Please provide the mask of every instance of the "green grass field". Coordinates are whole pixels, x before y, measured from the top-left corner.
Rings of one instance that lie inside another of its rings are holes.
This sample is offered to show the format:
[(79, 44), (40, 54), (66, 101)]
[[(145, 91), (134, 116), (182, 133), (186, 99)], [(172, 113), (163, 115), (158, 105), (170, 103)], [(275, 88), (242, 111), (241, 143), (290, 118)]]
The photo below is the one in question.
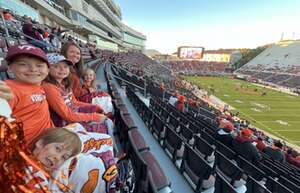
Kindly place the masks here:
[[(233, 107), (234, 107), (236, 111), (240, 112), (240, 117), (247, 119), (255, 126), (289, 142), (290, 143), (300, 146), (300, 97), (283, 93), (273, 90), (254, 85), (248, 82), (234, 79), (219, 77), (196, 77), (186, 76), (185, 79), (208, 91), (209, 93), (214, 95)], [(261, 96), (263, 92), (265, 95)]]

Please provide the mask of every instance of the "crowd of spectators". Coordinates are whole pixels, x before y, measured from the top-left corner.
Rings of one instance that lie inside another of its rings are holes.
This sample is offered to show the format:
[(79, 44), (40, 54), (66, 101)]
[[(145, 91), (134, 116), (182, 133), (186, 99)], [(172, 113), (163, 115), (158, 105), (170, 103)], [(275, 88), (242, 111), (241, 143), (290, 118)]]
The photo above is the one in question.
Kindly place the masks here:
[(208, 62), (196, 60), (171, 60), (169, 61), (162, 61), (162, 64), (173, 70), (174, 72), (182, 74), (195, 75), (204, 75), (221, 74), (225, 73), (225, 69), (226, 63), (222, 62)]
[(267, 135), (263, 132), (251, 126), (248, 121), (242, 120), (231, 114), (223, 115), (217, 117), (219, 124), (219, 128), (216, 134), (216, 138), (228, 146), (233, 148), (237, 152), (247, 158), (247, 160), (254, 162), (259, 162), (262, 156), (260, 153), (261, 152), (268, 156), (272, 159), (281, 163), (289, 163), (300, 168), (300, 155), (297, 151), (286, 145), (284, 141), (274, 139)]
[(72, 41), (79, 45), (82, 50), (84, 57), (89, 56), (87, 57), (95, 59), (100, 50), (96, 48), (96, 44), (93, 42), (85, 42), (71, 35), (72, 30), (68, 29), (63, 29), (59, 26), (49, 26), (38, 22), (25, 15), (21, 16), (12, 12), (11, 10), (7, 9), (1, 9), (1, 14), (3, 14), (4, 21), (0, 20), (0, 37), (8, 38), (8, 43), (15, 41), (17, 45), (18, 43), (23, 44), (29, 43), (36, 46), (40, 48), (46, 52), (57, 52), (61, 49), (62, 44), (68, 41)]
[(297, 80), (300, 75), (300, 66), (299, 64), (287, 65), (276, 63), (279, 65), (266, 64), (262, 64), (258, 63), (260, 64), (246, 65), (237, 70), (236, 72), (242, 74), (250, 76), (254, 78), (256, 78), (265, 82), (269, 82), (273, 84), (276, 84), (280, 86), (291, 88), (295, 88), (300, 87), (300, 83), (299, 81), (295, 81), (295, 79)]

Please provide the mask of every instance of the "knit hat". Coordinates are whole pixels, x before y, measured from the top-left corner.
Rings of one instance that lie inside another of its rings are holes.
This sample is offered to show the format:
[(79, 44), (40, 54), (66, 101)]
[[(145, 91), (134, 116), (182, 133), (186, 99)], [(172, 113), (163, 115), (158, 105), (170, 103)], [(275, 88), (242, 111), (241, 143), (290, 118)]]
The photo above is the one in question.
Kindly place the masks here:
[(45, 52), (41, 49), (30, 44), (25, 44), (23, 45), (16, 45), (9, 48), (6, 56), (5, 59), (10, 65), (11, 60), (17, 56), (22, 55), (29, 55), (34, 56), (44, 61), (49, 67), (49, 65)]

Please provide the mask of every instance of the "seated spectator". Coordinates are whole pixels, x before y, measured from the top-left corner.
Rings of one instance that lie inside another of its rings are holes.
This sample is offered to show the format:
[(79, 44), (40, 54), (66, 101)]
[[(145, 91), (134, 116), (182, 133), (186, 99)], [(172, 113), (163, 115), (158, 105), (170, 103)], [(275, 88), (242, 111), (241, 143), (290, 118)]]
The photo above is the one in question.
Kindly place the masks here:
[(158, 96), (162, 98), (165, 96), (165, 92), (166, 90), (164, 82), (160, 82), (159, 87), (160, 92)]
[(275, 140), (273, 147), (268, 146), (264, 148), (263, 152), (270, 156), (273, 160), (283, 163), (285, 163), (286, 159), (285, 161), (285, 154), (283, 150), (282, 151), (283, 145), (278, 139), (276, 142)]
[(8, 9), (7, 9), (3, 11), (3, 18), (7, 21), (15, 21), (15, 19), (12, 14), (10, 10)]
[(194, 98), (195, 97), (191, 98), (190, 98), (188, 102), (189, 106), (189, 107), (193, 108), (197, 107), (197, 103)]
[(87, 94), (86, 90), (82, 88), (81, 84), (80, 83), (80, 77), (82, 77), (83, 69), (83, 64), (82, 53), (80, 47), (75, 43), (71, 41), (69, 41), (63, 45), (61, 49), (61, 53), (62, 55), (73, 63), (71, 70), (72, 90), (74, 94), (77, 99), (82, 96), (86, 94)]
[(49, 34), (49, 38), (51, 45), (59, 49), (61, 49), (61, 43), (60, 38), (62, 38), (63, 40), (62, 34), (70, 30), (67, 29), (63, 30), (62, 31), (60, 27), (54, 27), (51, 29), (51, 33)]
[(165, 90), (165, 85), (162, 81), (159, 85), (161, 93), (162, 91), (163, 93), (166, 89)]
[[(9, 104), (12, 109), (12, 115), (18, 120), (22, 121), (25, 140), (27, 146), (35, 148), (32, 143), (41, 147), (47, 147), (50, 152), (50, 146), (45, 145), (45, 142), (36, 144), (39, 140), (41, 135), (49, 129), (53, 127), (50, 117), (48, 105), (43, 88), (41, 86), (42, 80), (48, 75), (48, 61), (44, 52), (40, 49), (31, 45), (17, 45), (9, 48), (6, 58), (9, 68), (16, 76), (16, 80), (8, 80), (4, 82), (0, 82), (0, 97), (8, 100)], [(65, 174), (63, 179), (68, 180), (66, 184), (73, 184), (75, 189), (79, 191), (88, 179), (86, 179), (87, 173), (83, 175), (83, 172), (89, 172), (96, 169), (101, 177), (96, 189), (103, 193), (114, 187), (117, 171), (113, 157), (112, 140), (108, 135), (102, 134), (94, 134), (100, 136), (92, 139), (96, 139), (95, 144), (89, 143), (88, 147), (85, 147), (84, 152), (86, 156), (81, 156), (72, 172), (68, 166), (63, 174)], [(61, 164), (61, 159), (57, 163), (53, 161), (51, 155), (47, 157), (38, 153), (43, 153), (45, 149), (42, 151), (35, 151), (34, 153), (51, 171), (58, 168)], [(88, 132), (84, 133), (83, 128), (78, 133), (83, 145), (91, 138), (87, 138)], [(70, 154), (63, 154), (63, 159), (67, 159), (71, 156), (76, 154), (77, 151)], [(76, 146), (75, 140), (72, 140), (72, 147)], [(70, 137), (62, 137), (64, 142)], [(87, 167), (94, 167), (90, 170), (87, 170)], [(106, 142), (99, 142), (100, 138)], [(65, 178), (71, 174), (69, 180)], [(76, 131), (78, 128), (69, 128)], [(79, 182), (75, 179), (84, 179)], [(48, 181), (49, 177), (46, 176), (45, 180)], [(58, 135), (53, 140), (58, 140)], [(104, 144), (99, 148), (99, 143)], [(40, 174), (40, 171), (35, 172)]]
[(179, 95), (178, 98), (177, 102), (175, 104), (175, 108), (179, 111), (183, 113), (185, 112), (185, 97), (183, 95)]
[(242, 129), (240, 135), (235, 138), (232, 142), (233, 148), (237, 153), (245, 158), (249, 161), (253, 163), (257, 162), (260, 160), (260, 156), (258, 151), (256, 147), (252, 144), (253, 139), (252, 141), (251, 137), (253, 133), (250, 129), (246, 128), (244, 129)]
[[(70, 68), (68, 67), (73, 65), (71, 61), (67, 60), (62, 56), (57, 54), (49, 54), (47, 55), (50, 66), (50, 72), (47, 78), (43, 84), (43, 87), (45, 91), (47, 100), (51, 109), (54, 111), (52, 115), (53, 120), (56, 126), (64, 126), (68, 124), (68, 123), (81, 122), (86, 126), (89, 126), (83, 122), (91, 121), (100, 122), (105, 121), (106, 116), (99, 113), (103, 110), (98, 106), (87, 103), (79, 102), (74, 96), (71, 89), (71, 81), (69, 77), (70, 73)], [(91, 128), (85, 128), (88, 130)]]
[[(80, 124), (73, 124), (66, 127), (68, 129), (60, 128), (49, 129), (38, 137), (32, 147), (33, 153), (42, 164), (48, 173), (59, 182), (65, 185), (73, 185), (68, 187), (75, 192), (87, 191), (88, 187), (91, 192), (108, 193), (114, 192), (116, 180), (118, 174), (114, 157), (113, 152), (112, 140), (108, 135), (95, 133), (86, 132)], [(91, 187), (86, 185), (90, 177), (90, 173), (97, 174), (102, 178), (93, 179), (94, 186)], [(49, 187), (54, 192), (61, 192), (54, 190), (59, 190), (55, 183), (51, 183), (52, 179), (49, 179)], [(98, 143), (102, 144), (100, 147)], [(73, 157), (78, 154), (79, 156)]]
[(216, 134), (216, 139), (218, 140), (227, 146), (231, 147), (232, 146), (233, 136), (232, 137), (231, 133), (234, 129), (234, 125), (229, 121), (225, 119), (221, 119), (219, 123), (219, 127)]
[(265, 149), (266, 145), (261, 137), (257, 137), (259, 138), (255, 141), (256, 143), (256, 147), (259, 151), (263, 151)]
[(94, 49), (93, 45), (92, 45), (88, 47), (89, 49), (89, 53), (92, 59), (96, 59), (97, 58), (95, 48)]
[[(47, 52), (47, 46), (45, 42), (43, 42), (42, 34), (39, 33), (38, 29), (34, 27), (30, 18), (28, 17), (26, 17), (23, 25), (22, 30), (25, 35), (30, 36), (25, 39), (31, 44), (42, 49), (43, 51)], [(32, 38), (29, 38), (30, 37)]]
[(169, 99), (169, 104), (172, 104), (170, 105), (175, 106), (175, 104), (178, 100), (177, 96), (178, 98), (178, 91), (175, 91), (171, 96)]
[(86, 68), (83, 73), (83, 83), (82, 88), (86, 90), (87, 93), (91, 93), (96, 92), (97, 88), (96, 87), (96, 74), (94, 70), (90, 68)]
[[(44, 52), (40, 49), (31, 45), (18, 45), (9, 48), (5, 60), (6, 60), (10, 71), (14, 73), (16, 78), (13, 80), (7, 80), (2, 84), (6, 84), (10, 88), (13, 98), (8, 100), (10, 106), (12, 110), (12, 116), (23, 122), (25, 140), (26, 144), (30, 144), (34, 139), (47, 129), (53, 127), (53, 124), (51, 120), (48, 105), (43, 88), (41, 87), (41, 83), (48, 74), (48, 61)], [(1, 97), (8, 95), (4, 93)], [(5, 91), (2, 90), (0, 93)]]
[(286, 161), (291, 164), (297, 166), (299, 169), (300, 167), (300, 156), (298, 156), (298, 153), (294, 150), (290, 148), (289, 150), (288, 148), (288, 150), (285, 156), (286, 156)]
[(47, 130), (37, 137), (33, 143), (31, 148), (33, 154), (40, 162), (44, 167), (45, 170), (50, 174), (56, 171), (62, 166), (65, 161), (81, 152), (81, 143), (80, 139), (77, 134), (64, 128), (53, 128)]

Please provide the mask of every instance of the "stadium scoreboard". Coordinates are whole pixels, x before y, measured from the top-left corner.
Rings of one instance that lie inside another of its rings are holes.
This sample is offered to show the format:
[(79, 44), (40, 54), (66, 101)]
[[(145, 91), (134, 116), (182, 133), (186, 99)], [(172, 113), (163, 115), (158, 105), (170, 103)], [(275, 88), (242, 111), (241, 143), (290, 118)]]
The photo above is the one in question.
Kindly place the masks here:
[(177, 54), (179, 58), (184, 59), (201, 59), (203, 56), (204, 51), (204, 47), (188, 46), (180, 46), (179, 48), (178, 46), (178, 50)]

